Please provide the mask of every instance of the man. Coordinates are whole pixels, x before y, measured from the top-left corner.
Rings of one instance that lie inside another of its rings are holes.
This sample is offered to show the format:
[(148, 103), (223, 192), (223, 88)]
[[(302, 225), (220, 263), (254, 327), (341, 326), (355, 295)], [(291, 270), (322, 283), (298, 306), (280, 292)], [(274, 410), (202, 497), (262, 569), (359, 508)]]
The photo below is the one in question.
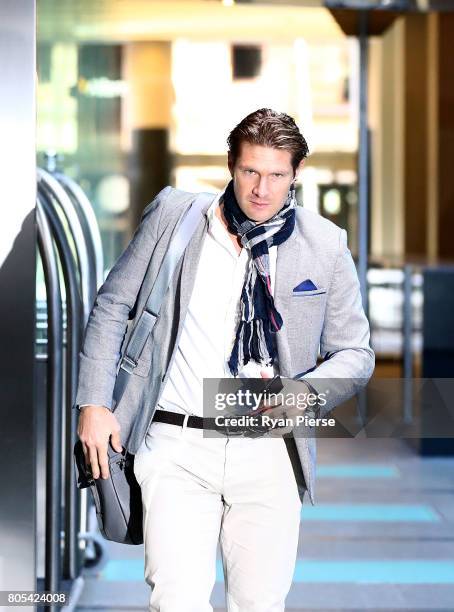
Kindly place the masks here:
[[(144, 518), (145, 578), (152, 588), (149, 610), (165, 612), (212, 611), (209, 600), (215, 580), (216, 546), (220, 539), (228, 612), (281, 612), (292, 581), (298, 540), (301, 506), (306, 489), (314, 503), (315, 438), (303, 436), (297, 425), (282, 429), (292, 436), (231, 436), (205, 437), (200, 424), (203, 378), (268, 377), (278, 374), (301, 390), (325, 395), (315, 410), (318, 416), (326, 415), (336, 404), (352, 395), (371, 377), (375, 357), (369, 345), (369, 326), (362, 308), (357, 274), (346, 242), (346, 233), (327, 220), (296, 205), (294, 185), (309, 150), (292, 117), (263, 108), (247, 116), (230, 132), (228, 162), (232, 180), (223, 192), (206, 205), (204, 215), (176, 271), (154, 329), (115, 413), (110, 412), (116, 369), (128, 332), (143, 308), (170, 241), (175, 224), (195, 196), (166, 187), (146, 209), (136, 234), (101, 288), (89, 321), (81, 357), (80, 382), (76, 402), (81, 408), (78, 433), (95, 477), (109, 477), (106, 458), (108, 439), (117, 451), (124, 445), (135, 457), (134, 470), (142, 491)], [(299, 408), (268, 407), (266, 412), (296, 416)], [(318, 347), (324, 361), (317, 366)]]

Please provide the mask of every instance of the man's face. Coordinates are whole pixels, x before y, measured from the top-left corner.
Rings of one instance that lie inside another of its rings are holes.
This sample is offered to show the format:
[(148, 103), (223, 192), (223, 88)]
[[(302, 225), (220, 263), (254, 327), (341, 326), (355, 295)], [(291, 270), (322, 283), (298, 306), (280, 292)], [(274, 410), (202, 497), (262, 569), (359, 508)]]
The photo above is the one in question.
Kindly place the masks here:
[(290, 185), (303, 165), (304, 159), (294, 173), (291, 161), (291, 152), (284, 150), (242, 142), (240, 148), (239, 154), (234, 165), (229, 157), (229, 169), (234, 181), (234, 191), (239, 207), (248, 218), (259, 223), (266, 221), (275, 215), (284, 205)]

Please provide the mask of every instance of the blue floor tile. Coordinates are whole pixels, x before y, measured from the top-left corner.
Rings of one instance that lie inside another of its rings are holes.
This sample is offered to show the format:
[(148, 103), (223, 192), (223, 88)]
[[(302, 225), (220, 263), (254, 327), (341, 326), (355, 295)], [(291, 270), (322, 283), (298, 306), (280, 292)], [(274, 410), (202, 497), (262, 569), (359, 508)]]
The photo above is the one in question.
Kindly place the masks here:
[(395, 479), (400, 477), (400, 473), (397, 467), (380, 464), (361, 465), (353, 464), (341, 464), (337, 465), (321, 465), (317, 466), (317, 477), (324, 478), (340, 478), (363, 479)]
[(400, 560), (391, 559), (387, 560), (357, 560), (325, 561), (297, 560), (293, 582), (313, 582), (377, 584), (454, 584), (454, 561), (412, 560)]
[(109, 581), (144, 581), (144, 563), (143, 559), (131, 559), (127, 560), (123, 559), (109, 560), (99, 575), (101, 579)]
[[(297, 559), (293, 579), (293, 583), (315, 583), (398, 584), (454, 584), (454, 561), (414, 560), (364, 560), (358, 561), (352, 560), (322, 561)], [(106, 565), (101, 574), (100, 578), (109, 581), (143, 581), (143, 560), (111, 560)], [(221, 583), (224, 579), (222, 561), (218, 559), (216, 565), (216, 580)]]
[(314, 506), (303, 506), (301, 513), (303, 521), (348, 521), (363, 522), (367, 521), (390, 522), (439, 522), (441, 517), (429, 506), (425, 505), (383, 504), (358, 504), (317, 504)]

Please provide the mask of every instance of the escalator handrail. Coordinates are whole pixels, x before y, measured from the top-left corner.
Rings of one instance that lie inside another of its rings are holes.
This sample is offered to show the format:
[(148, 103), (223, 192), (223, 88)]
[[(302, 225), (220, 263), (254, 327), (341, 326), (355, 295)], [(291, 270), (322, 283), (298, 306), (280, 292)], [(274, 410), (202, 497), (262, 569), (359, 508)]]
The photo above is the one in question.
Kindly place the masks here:
[(48, 321), (48, 364), (47, 377), (48, 403), (46, 444), (47, 448), (46, 463), (46, 507), (45, 570), (44, 591), (58, 592), (60, 588), (60, 572), (61, 558), (60, 541), (61, 517), (60, 513), (61, 497), (61, 463), (62, 415), (61, 408), (63, 401), (63, 315), (57, 258), (49, 224), (41, 204), (37, 201), (36, 212), (38, 244), (46, 285)]
[(38, 180), (38, 192), (44, 189), (44, 193), (51, 197), (51, 202), (56, 202), (63, 212), (65, 216), (73, 238), (76, 250), (79, 265), (80, 281), (83, 309), (83, 321), (85, 326), (92, 307), (90, 285), (90, 268), (89, 257), (80, 220), (76, 212), (73, 202), (56, 178), (41, 168), (37, 168)]
[(104, 281), (104, 263), (102, 242), (98, 224), (93, 208), (90, 201), (81, 187), (71, 178), (59, 172), (54, 174), (77, 204), (79, 208), (78, 212), (82, 214), (86, 222), (89, 233), (89, 239), (93, 249), (96, 274), (96, 291), (101, 286)]
[(73, 467), (73, 451), (76, 435), (77, 420), (75, 412), (71, 409), (75, 400), (78, 371), (78, 357), (83, 333), (81, 317), (82, 309), (82, 304), (76, 266), (73, 253), (60, 217), (45, 194), (41, 192), (38, 196), (38, 200), (48, 220), (55, 244), (57, 248), (65, 285), (66, 301), (66, 322), (65, 381), (65, 399), (64, 403), (65, 427), (64, 486), (65, 511), (64, 518), (64, 533), (65, 531), (62, 572), (64, 579), (77, 579), (81, 565), (78, 550), (78, 505), (80, 496), (76, 484), (76, 479)]

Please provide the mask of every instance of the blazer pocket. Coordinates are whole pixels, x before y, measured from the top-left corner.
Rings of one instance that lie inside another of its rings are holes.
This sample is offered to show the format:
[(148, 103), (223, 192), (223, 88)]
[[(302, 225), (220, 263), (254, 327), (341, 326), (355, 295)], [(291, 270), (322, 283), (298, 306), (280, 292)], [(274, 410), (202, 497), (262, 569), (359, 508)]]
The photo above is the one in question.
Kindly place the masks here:
[(302, 298), (306, 297), (310, 297), (319, 295), (326, 294), (326, 290), (322, 288), (317, 289), (305, 291), (296, 291), (292, 292), (293, 297)]

